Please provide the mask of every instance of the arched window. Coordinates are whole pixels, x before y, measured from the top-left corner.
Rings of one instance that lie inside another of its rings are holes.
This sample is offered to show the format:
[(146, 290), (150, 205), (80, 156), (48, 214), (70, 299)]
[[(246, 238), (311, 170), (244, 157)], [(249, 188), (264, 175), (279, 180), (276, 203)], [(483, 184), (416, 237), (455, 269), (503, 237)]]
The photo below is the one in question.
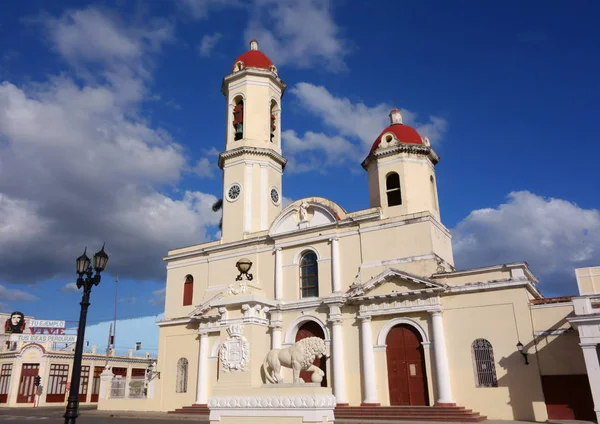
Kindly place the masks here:
[(497, 387), (498, 385), (492, 344), (488, 340), (484, 339), (476, 339), (472, 344), (472, 353), (475, 373), (476, 387)]
[(188, 274), (185, 278), (183, 294), (183, 306), (187, 306), (192, 305), (193, 301), (193, 276), (189, 275)]
[(176, 386), (176, 393), (187, 393), (188, 369), (188, 360), (185, 358), (180, 358), (177, 363)]
[(233, 114), (234, 139), (235, 140), (239, 140), (243, 138), (243, 132), (244, 110), (244, 103), (242, 98), (236, 98), (235, 103)]
[(396, 206), (402, 204), (400, 184), (400, 179), (398, 173), (390, 173), (386, 178), (386, 190), (388, 206)]
[(313, 297), (318, 297), (318, 269), (317, 256), (315, 252), (309, 251), (302, 255), (300, 262), (300, 278), (301, 296), (302, 298)]
[(270, 141), (277, 144), (278, 143), (277, 136), (277, 114), (279, 113), (278, 106), (275, 100), (271, 100), (270, 115)]
[(438, 208), (437, 196), (435, 180), (433, 176), (430, 176), (431, 188), (432, 201), (434, 209), (437, 210)]

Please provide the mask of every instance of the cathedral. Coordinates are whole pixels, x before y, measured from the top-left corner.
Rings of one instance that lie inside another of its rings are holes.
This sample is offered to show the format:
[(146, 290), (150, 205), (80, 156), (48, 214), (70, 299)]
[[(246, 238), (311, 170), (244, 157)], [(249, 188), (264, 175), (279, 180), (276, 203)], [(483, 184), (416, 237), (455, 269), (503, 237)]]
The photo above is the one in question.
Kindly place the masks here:
[[(391, 110), (389, 126), (373, 136), (373, 145), (362, 163), (368, 182), (370, 208), (353, 212), (321, 196), (304, 198), (283, 207), (282, 176), (287, 163), (281, 141), (281, 105), (286, 86), (276, 67), (253, 40), (248, 51), (237, 57), (221, 85), (227, 108), (224, 145), (217, 162), (223, 173), (222, 234), (219, 240), (169, 251), (165, 259), (167, 274), (164, 319), (158, 323), (160, 329), (156, 384), (151, 408), (163, 411), (206, 411), (211, 421), (234, 422), (236, 417), (268, 417), (279, 407), (283, 415), (304, 408), (314, 410), (316, 403), (331, 407), (336, 418), (449, 419), (456, 421), (480, 421), (486, 418), (543, 421), (560, 415), (560, 407), (569, 404), (574, 418), (596, 417), (592, 407), (575, 405), (591, 398), (582, 349), (567, 317), (573, 314), (573, 304), (563, 298), (545, 298), (526, 262), (506, 263), (461, 270), (454, 267), (451, 233), (441, 220), (435, 168), (440, 158), (427, 139), (403, 122), (401, 110)], [(281, 384), (274, 384), (262, 363), (272, 349), (285, 349), (310, 336), (323, 340), (326, 352), (314, 360), (312, 375), (303, 370), (299, 375), (313, 394), (303, 398), (290, 369), (283, 368)], [(317, 422), (333, 418), (304, 414), (302, 420)]]

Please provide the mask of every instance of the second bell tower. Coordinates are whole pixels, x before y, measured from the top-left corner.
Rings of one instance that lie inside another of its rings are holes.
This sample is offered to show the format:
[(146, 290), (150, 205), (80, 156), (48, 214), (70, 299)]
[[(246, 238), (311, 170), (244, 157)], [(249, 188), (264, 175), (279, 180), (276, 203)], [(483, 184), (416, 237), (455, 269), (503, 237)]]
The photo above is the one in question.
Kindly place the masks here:
[(232, 67), (232, 72), (223, 79), (222, 92), (226, 96), (227, 106), (225, 150), (219, 157), (219, 166), (223, 171), (224, 188), (223, 197), (223, 217), (222, 240), (228, 242), (243, 239), (246, 234), (267, 230), (274, 219), (281, 212), (282, 192), (281, 188), (282, 176), (286, 161), (281, 152), (281, 99), (286, 87), (285, 83), (279, 78), (277, 69), (264, 53), (258, 50), (258, 42), (254, 39), (250, 43), (250, 50), (239, 56)]

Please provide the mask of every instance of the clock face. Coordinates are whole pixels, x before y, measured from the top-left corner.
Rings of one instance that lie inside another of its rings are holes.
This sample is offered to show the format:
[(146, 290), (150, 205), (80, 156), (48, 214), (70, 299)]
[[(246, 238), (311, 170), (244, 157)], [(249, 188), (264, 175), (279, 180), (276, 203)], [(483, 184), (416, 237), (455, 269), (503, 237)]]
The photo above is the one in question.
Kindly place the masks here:
[(228, 199), (232, 201), (236, 200), (239, 196), (241, 192), (241, 186), (236, 183), (231, 185), (227, 193)]
[(278, 190), (274, 187), (272, 189), (271, 187), (270, 195), (272, 202), (277, 205), (279, 202), (280, 198)]

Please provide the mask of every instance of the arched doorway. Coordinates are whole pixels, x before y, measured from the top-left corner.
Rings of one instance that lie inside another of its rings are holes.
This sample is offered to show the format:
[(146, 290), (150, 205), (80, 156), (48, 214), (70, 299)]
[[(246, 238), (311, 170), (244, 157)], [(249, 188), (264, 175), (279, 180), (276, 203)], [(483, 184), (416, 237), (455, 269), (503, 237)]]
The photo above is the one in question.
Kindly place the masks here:
[(386, 336), (386, 349), (390, 405), (429, 405), (424, 355), (421, 336), (415, 328), (406, 324), (400, 324), (393, 327)]
[[(298, 330), (295, 340), (297, 342), (305, 338), (310, 337), (318, 337), (325, 340), (325, 335), (323, 330), (320, 325), (316, 322), (312, 321), (306, 321)], [(326, 358), (322, 357), (323, 358), (315, 358), (313, 364), (321, 369), (324, 373), (324, 377), (321, 383), (321, 387), (327, 387)], [(312, 374), (305, 371), (301, 371), (300, 376), (305, 382), (310, 383)]]

